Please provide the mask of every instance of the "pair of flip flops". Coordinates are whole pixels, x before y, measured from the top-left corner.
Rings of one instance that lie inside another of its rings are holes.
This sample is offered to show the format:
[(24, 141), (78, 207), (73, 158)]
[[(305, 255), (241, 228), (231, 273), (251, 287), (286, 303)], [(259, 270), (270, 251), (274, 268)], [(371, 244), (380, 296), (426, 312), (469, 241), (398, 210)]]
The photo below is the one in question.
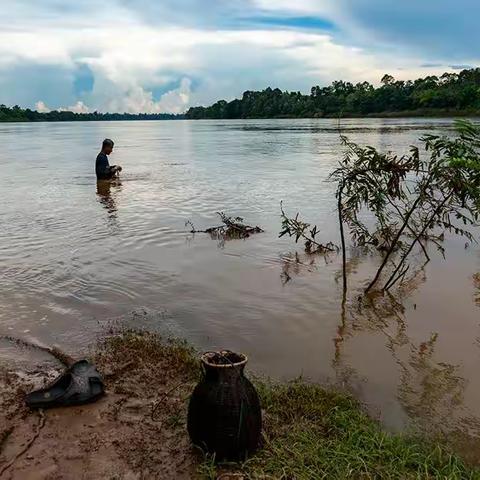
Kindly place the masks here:
[(94, 366), (86, 360), (80, 360), (73, 364), (47, 387), (33, 392), (27, 395), (25, 400), (27, 405), (31, 408), (50, 408), (64, 406), (82, 405), (93, 402), (99, 398), (104, 394), (104, 387), (102, 378), (100, 374)]

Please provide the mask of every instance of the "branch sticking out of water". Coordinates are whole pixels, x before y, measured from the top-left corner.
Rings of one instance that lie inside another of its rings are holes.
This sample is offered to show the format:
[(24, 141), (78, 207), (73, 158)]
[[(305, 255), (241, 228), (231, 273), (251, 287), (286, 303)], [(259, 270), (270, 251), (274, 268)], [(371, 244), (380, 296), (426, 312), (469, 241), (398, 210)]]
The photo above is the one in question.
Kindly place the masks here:
[(305, 253), (310, 254), (320, 253), (318, 254), (338, 253), (339, 249), (334, 243), (330, 242), (324, 244), (317, 241), (316, 237), (319, 231), (316, 225), (312, 226), (309, 224), (302, 221), (297, 213), (295, 217), (291, 217), (287, 216), (283, 208), (283, 203), (281, 202), (280, 206), (281, 210), (282, 226), (282, 230), (278, 236), (283, 238), (284, 234), (294, 238), (297, 244), (301, 238), (305, 243)]
[(244, 224), (244, 219), (240, 217), (232, 217), (228, 216), (223, 212), (217, 212), (222, 222), (222, 225), (211, 227), (204, 230), (197, 230), (191, 221), (187, 221), (185, 225), (191, 227), (190, 233), (205, 233), (209, 234), (213, 237), (211, 238), (228, 240), (233, 239), (244, 239), (250, 237), (251, 234), (260, 233), (264, 231), (258, 226), (254, 227)]

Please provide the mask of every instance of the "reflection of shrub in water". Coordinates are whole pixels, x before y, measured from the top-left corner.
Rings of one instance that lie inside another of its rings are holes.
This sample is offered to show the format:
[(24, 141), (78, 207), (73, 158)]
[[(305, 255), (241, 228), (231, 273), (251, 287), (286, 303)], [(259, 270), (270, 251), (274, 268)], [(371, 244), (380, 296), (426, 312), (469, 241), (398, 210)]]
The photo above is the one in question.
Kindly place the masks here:
[(282, 271), (280, 275), (282, 282), (284, 285), (290, 281), (294, 276), (298, 276), (304, 270), (310, 272), (316, 269), (315, 257), (311, 255), (301, 259), (299, 253), (295, 252), (295, 254), (289, 253), (281, 257)]
[(466, 412), (462, 410), (464, 399), (464, 394), (467, 382), (460, 374), (458, 366), (435, 360), (435, 350), (438, 339), (438, 334), (432, 334), (429, 340), (423, 342), (418, 345), (409, 344), (408, 358), (404, 361), (400, 357), (400, 351), (396, 357), (397, 362), (401, 368), (400, 381), (398, 395), (400, 401), (411, 419), (424, 431), (440, 432), (449, 433), (457, 427), (458, 423), (464, 421)]
[(389, 351), (398, 368), (399, 379), (397, 397), (411, 420), (419, 427), (437, 432), (451, 432), (458, 423), (464, 420), (462, 409), (466, 380), (460, 375), (458, 366), (436, 360), (435, 353), (439, 338), (438, 333), (432, 333), (430, 337), (419, 343), (409, 336), (405, 316), (406, 310), (403, 302), (425, 279), (424, 275), (418, 274), (415, 280), (403, 285), (401, 294), (397, 297), (387, 292), (384, 296), (379, 292), (372, 295), (358, 297), (356, 302), (349, 304), (337, 330), (337, 337), (333, 339), (335, 346), (335, 355), (333, 363), (340, 381), (347, 384), (355, 378), (355, 367), (349, 364), (346, 350), (346, 342), (361, 332), (382, 333), (385, 338), (385, 349)]

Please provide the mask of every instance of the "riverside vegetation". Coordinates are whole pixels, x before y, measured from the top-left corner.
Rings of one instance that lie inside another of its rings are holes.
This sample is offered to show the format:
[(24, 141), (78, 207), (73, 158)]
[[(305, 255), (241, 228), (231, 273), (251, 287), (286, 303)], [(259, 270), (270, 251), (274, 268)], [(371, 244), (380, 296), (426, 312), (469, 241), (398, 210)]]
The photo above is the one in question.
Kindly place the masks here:
[[(425, 244), (432, 244), (444, 255), (442, 241), (446, 232), (462, 236), (470, 242), (476, 241), (472, 231), (477, 226), (480, 215), (480, 127), (460, 119), (456, 124), (456, 137), (427, 135), (421, 139), (423, 150), (413, 145), (408, 154), (400, 156), (392, 152), (381, 153), (372, 147), (362, 147), (342, 137), (346, 149), (343, 160), (329, 178), (337, 185), (338, 216), (343, 263), (342, 268), (344, 297), (347, 291), (347, 252), (345, 229), (351, 234), (354, 247), (360, 248), (366, 253), (373, 250), (381, 254), (380, 266), (365, 288), (365, 293), (372, 291), (388, 292), (393, 286), (406, 280), (408, 274), (416, 274), (411, 259), (417, 248), (423, 253), (425, 264), (431, 261)], [(331, 242), (323, 246), (318, 240), (319, 230), (300, 220), (298, 214), (293, 219), (287, 216), (282, 208), (282, 229), (280, 236), (287, 235), (294, 237), (296, 242), (304, 239), (306, 252), (311, 253), (313, 247), (322, 253), (332, 251)], [(372, 218), (370, 223), (364, 218)]]
[(29, 109), (24, 109), (16, 105), (12, 107), (8, 107), (2, 104), (0, 107), (0, 122), (50, 122), (73, 121), (104, 121), (149, 120), (170, 120), (183, 118), (182, 115), (169, 114), (163, 113), (159, 114), (155, 113), (132, 114), (128, 113), (101, 113), (96, 111), (89, 113), (76, 113), (71, 111), (61, 110), (53, 110), (49, 112), (40, 112)]
[(368, 82), (353, 83), (342, 81), (335, 81), (329, 86), (313, 86), (308, 95), (297, 92), (284, 92), (277, 88), (268, 88), (262, 91), (246, 91), (241, 98), (230, 101), (221, 100), (210, 106), (189, 108), (185, 118), (194, 119), (219, 119), (274, 118), (290, 117), (299, 118), (324, 117), (405, 116), (480, 115), (480, 68), (462, 70), (458, 73), (445, 73), (440, 76), (429, 76), (415, 80), (395, 80), (390, 74), (383, 75), (380, 86), (376, 88)]

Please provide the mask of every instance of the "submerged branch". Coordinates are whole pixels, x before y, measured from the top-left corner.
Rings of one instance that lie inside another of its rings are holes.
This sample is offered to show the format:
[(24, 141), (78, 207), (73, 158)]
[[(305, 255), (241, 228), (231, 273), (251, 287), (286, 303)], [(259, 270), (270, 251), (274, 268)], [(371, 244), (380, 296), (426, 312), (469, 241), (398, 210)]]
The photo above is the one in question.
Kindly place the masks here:
[(258, 226), (253, 227), (243, 223), (244, 219), (240, 217), (229, 217), (223, 212), (217, 212), (223, 222), (222, 225), (211, 227), (204, 230), (197, 230), (191, 221), (187, 221), (186, 225), (191, 227), (190, 233), (205, 233), (210, 234), (213, 238), (234, 239), (243, 239), (247, 238), (252, 234), (261, 233), (264, 231)]

